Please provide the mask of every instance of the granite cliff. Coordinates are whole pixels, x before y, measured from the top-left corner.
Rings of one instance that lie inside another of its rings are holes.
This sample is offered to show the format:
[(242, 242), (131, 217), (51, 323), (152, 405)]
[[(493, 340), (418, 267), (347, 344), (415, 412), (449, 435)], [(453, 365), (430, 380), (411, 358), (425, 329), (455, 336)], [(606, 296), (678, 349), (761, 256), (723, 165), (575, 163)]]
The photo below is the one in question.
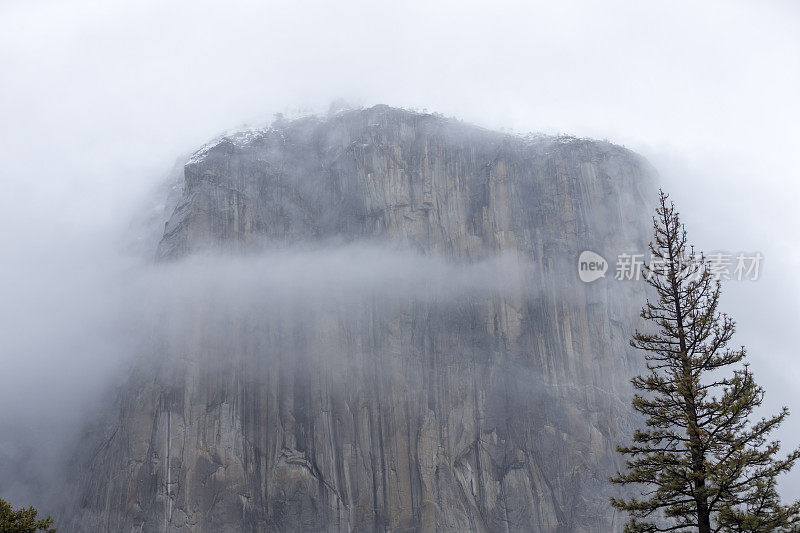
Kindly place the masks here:
[(608, 506), (608, 476), (621, 465), (614, 448), (631, 432), (628, 380), (640, 363), (627, 344), (644, 297), (639, 284), (605, 279), (581, 284), (576, 269), (579, 252), (590, 249), (612, 258), (622, 251), (643, 250), (647, 235), (654, 174), (639, 156), (611, 143), (566, 137), (522, 137), (494, 132), (432, 115), (379, 106), (330, 116), (277, 122), (268, 129), (244, 132), (217, 140), (194, 154), (185, 164), (183, 189), (157, 248), (159, 267), (176, 269), (197, 254), (255, 257), (274, 250), (377, 246), (390, 250), (389, 259), (407, 254), (455, 269), (483, 265), (455, 289), (449, 275), (416, 276), (411, 285), (392, 291), (373, 285), (362, 291), (343, 290), (316, 306), (281, 292), (258, 308), (224, 312), (211, 298), (199, 298), (172, 334), (170, 319), (153, 357), (144, 358), (107, 410), (107, 417), (88, 434), (74, 466), (76, 509), (62, 521), (64, 530), (157, 531), (616, 531), (624, 520)]

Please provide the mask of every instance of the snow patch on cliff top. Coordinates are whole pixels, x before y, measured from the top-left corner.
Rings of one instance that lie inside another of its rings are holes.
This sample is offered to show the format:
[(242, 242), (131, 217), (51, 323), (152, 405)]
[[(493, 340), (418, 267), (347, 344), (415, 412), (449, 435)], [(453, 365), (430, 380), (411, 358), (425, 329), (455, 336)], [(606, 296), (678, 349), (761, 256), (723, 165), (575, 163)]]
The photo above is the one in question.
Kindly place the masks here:
[(272, 128), (250, 128), (242, 130), (228, 131), (216, 137), (212, 140), (205, 144), (191, 155), (186, 162), (186, 164), (194, 164), (202, 161), (213, 148), (227, 142), (238, 148), (244, 147), (274, 131)]

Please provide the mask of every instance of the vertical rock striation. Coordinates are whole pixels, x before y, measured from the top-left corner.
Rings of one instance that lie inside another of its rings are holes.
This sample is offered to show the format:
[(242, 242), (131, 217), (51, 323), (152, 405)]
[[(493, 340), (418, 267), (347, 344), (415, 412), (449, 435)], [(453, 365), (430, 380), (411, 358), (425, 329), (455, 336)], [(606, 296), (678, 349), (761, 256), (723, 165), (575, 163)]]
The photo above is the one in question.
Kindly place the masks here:
[(575, 269), (579, 253), (588, 248), (610, 258), (622, 251), (644, 250), (653, 174), (641, 157), (610, 143), (570, 138), (508, 136), (434, 116), (379, 106), (329, 117), (300, 119), (221, 139), (196, 153), (186, 164), (184, 192), (165, 229), (156, 255), (166, 265), (202, 251), (241, 255), (298, 246), (374, 244), (456, 265), (491, 264), (484, 287), (448, 292), (447, 281), (432, 275), (418, 290), (390, 293), (374, 291), (312, 307), (290, 298), (276, 298), (264, 313), (221, 318), (213, 305), (195, 307), (180, 334), (165, 335), (158, 367), (143, 363), (119, 395), (106, 424), (90, 436), (75, 473), (80, 510), (64, 521), (68, 527), (127, 531), (356, 531), (615, 531), (622, 522), (608, 506), (608, 475), (619, 466), (614, 449), (630, 429), (628, 380), (637, 367), (627, 343), (644, 296), (638, 284), (602, 279), (590, 284), (580, 283)]

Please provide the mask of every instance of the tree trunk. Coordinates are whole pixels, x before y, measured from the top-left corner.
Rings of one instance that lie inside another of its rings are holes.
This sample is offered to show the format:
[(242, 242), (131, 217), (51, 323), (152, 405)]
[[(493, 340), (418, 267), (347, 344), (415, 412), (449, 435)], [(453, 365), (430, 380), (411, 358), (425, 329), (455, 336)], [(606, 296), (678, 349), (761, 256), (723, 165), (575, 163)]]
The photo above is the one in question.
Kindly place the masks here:
[[(698, 529), (699, 533), (711, 533), (710, 518), (710, 513), (708, 507), (708, 503), (706, 497), (696, 498), (696, 502), (698, 513)], [(703, 480), (697, 483), (697, 488), (702, 489), (705, 485), (705, 481)]]
[[(699, 533), (711, 533), (710, 514), (707, 497), (703, 494), (705, 486), (705, 476), (704, 455), (697, 422), (697, 412), (695, 402), (692, 371), (684, 329), (683, 310), (681, 305), (679, 285), (674, 265), (676, 260), (674, 246), (675, 234), (668, 234), (667, 239), (670, 264), (670, 278), (671, 290), (674, 301), (680, 352), (683, 359), (681, 380), (686, 388), (683, 392), (686, 409), (690, 452), (692, 461), (692, 473), (697, 477), (695, 483), (695, 492), (700, 494), (695, 497)], [(669, 220), (665, 217), (665, 227), (669, 228)]]

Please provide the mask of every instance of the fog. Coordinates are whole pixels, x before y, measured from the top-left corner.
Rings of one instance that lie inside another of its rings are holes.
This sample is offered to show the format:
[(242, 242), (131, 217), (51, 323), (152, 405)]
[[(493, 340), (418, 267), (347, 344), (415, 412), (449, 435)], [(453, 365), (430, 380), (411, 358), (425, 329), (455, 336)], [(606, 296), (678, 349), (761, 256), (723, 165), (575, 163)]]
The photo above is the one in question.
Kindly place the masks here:
[[(786, 447), (797, 444), (800, 427), (800, 371), (794, 335), (800, 325), (800, 252), (795, 211), (800, 194), (794, 159), (800, 131), (800, 6), (791, 2), (569, 2), (481, 4), (459, 2), (417, 3), (93, 2), (11, 1), (0, 4), (0, 277), (0, 461), (1, 491), (34, 498), (45, 472), (31, 472), (33, 463), (45, 470), (80, 424), (80, 413), (118, 380), (152, 319), (152, 288), (180, 286), (151, 278), (169, 275), (169, 267), (157, 272), (136, 242), (149, 230), (137, 222), (147, 212), (163, 224), (163, 191), (158, 188), (176, 160), (223, 131), (269, 123), (274, 114), (324, 113), (337, 98), (356, 106), (380, 103), (438, 112), (494, 129), (605, 138), (645, 155), (680, 208), (691, 239), (701, 250), (759, 251), (766, 257), (759, 281), (726, 282), (723, 308), (739, 322), (735, 342), (747, 345), (755, 375), (767, 390), (768, 411), (786, 404), (794, 413), (780, 433)], [(388, 250), (327, 248), (321, 251), (298, 250), (261, 258), (258, 265), (205, 258), (213, 267), (195, 272), (228, 272), (224, 279), (250, 279), (240, 269), (259, 268), (267, 289), (301, 287), (305, 291), (324, 291), (333, 275), (340, 282), (417, 287), (423, 271), (438, 271), (455, 292), (506, 264), (484, 264), (463, 272), (421, 257), (400, 261)], [(784, 497), (800, 497), (799, 469), (783, 483)], [(219, 291), (248, 292), (247, 286), (221, 286)], [(297, 266), (316, 263), (312, 272)]]

